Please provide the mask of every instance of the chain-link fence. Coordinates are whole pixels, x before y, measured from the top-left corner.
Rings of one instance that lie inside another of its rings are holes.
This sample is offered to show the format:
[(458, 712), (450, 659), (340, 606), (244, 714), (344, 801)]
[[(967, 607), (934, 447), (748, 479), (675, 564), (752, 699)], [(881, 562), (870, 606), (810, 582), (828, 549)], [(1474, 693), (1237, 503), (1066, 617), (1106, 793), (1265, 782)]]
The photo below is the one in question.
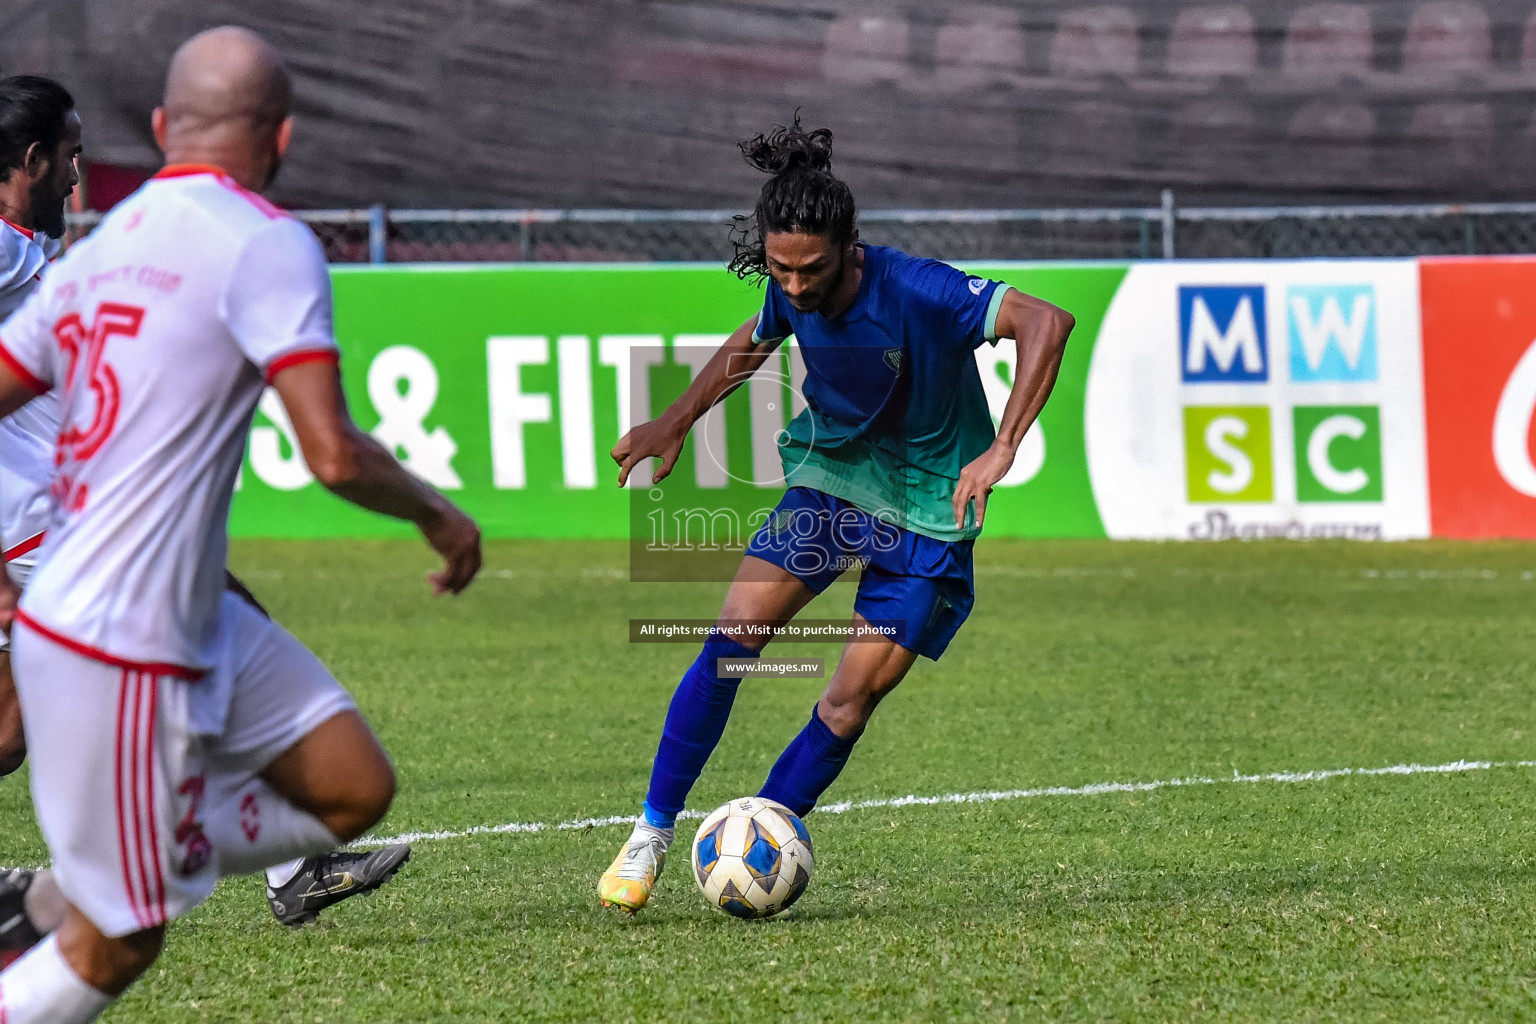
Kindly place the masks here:
[[(1238, 208), (1179, 208), (1168, 192), (1161, 207), (1065, 210), (928, 210), (866, 211), (860, 215), (861, 236), (868, 241), (946, 260), (1091, 260), (1095, 259), (1345, 257), (1536, 253), (1536, 204)], [(726, 261), (731, 255), (735, 211), (571, 210), (388, 210), (376, 207), (362, 210), (308, 210), (296, 214), (314, 229), (332, 263), (493, 262)], [(101, 215), (86, 214), (75, 217), (76, 230), (88, 232)]]

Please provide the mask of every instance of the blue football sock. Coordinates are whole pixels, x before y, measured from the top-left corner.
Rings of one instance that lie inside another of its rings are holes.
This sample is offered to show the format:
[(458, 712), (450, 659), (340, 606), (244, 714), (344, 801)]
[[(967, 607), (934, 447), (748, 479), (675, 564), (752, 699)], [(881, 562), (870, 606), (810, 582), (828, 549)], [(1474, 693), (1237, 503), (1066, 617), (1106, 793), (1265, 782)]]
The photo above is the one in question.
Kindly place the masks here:
[(686, 672), (670, 704), (655, 760), (644, 808), (645, 820), (659, 828), (672, 828), (688, 794), (722, 735), (742, 677), (721, 677), (715, 672), (718, 658), (757, 658), (759, 653), (716, 631), (711, 633), (695, 663)]
[(805, 727), (786, 748), (771, 770), (768, 778), (758, 796), (783, 804), (802, 818), (812, 810), (820, 796), (838, 776), (846, 764), (858, 737), (844, 738), (838, 736), (822, 720), (814, 705), (811, 718)]

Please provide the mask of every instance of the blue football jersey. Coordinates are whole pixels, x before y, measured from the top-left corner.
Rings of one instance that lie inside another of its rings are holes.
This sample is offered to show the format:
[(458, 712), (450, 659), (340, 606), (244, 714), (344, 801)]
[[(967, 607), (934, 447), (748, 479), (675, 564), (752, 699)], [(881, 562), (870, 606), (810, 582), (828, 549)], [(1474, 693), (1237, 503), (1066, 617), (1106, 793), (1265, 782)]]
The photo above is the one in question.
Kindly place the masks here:
[(979, 531), (972, 521), (957, 529), (950, 503), (961, 469), (984, 452), (996, 437), (973, 352), (980, 344), (996, 341), (996, 319), (1007, 286), (964, 273), (944, 263), (879, 246), (864, 246), (865, 263), (858, 293), (849, 308), (835, 318), (796, 311), (771, 279), (755, 335), (759, 342), (779, 342), (793, 334), (804, 356), (806, 409), (790, 424), (781, 453), (788, 485), (817, 488), (915, 532), (949, 541), (974, 537)]

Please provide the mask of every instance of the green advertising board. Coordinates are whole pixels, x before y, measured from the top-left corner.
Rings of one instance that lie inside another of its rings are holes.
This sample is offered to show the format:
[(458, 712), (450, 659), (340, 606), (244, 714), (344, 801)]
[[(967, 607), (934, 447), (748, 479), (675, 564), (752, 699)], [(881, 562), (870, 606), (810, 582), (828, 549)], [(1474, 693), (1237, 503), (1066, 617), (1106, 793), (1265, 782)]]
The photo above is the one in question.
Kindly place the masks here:
[[(525, 538), (624, 538), (629, 536), (636, 495), (616, 487), (617, 471), (608, 454), (625, 424), (656, 414), (685, 387), (710, 351), (760, 307), (762, 292), (714, 265), (456, 265), (334, 269), (336, 333), (343, 352), (342, 371), (353, 415), (416, 473), (446, 492), (479, 520), (487, 536)], [(1055, 302), (1075, 314), (1078, 322), (1054, 396), (988, 510), (988, 536), (1103, 536), (1089, 480), (1084, 435), (1084, 397), (1092, 348), (1109, 303), (1127, 272), (1124, 265), (976, 264), (966, 268)], [(232, 534), (250, 537), (369, 537), (408, 534), (410, 527), (346, 506), (310, 480), (275, 395), (267, 394), (255, 420), (231, 520)], [(674, 479), (727, 506), (771, 506), (779, 494), (766, 473), (763, 438), (777, 431), (761, 410), (785, 417), (795, 410), (794, 361), (786, 351), (779, 356), (781, 395), (744, 388), (727, 400), (719, 423), (691, 437)], [(1011, 374), (1011, 347), (1003, 343), (978, 353), (992, 408), (1000, 412)]]

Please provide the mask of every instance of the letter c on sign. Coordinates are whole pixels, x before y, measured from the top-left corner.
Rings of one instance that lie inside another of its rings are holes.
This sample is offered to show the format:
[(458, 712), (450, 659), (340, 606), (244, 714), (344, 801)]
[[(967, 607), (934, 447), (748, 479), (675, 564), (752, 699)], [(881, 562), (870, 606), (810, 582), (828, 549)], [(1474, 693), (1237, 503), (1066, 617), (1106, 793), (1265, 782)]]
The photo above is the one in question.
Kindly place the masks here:
[(1367, 473), (1361, 468), (1341, 470), (1334, 466), (1329, 457), (1329, 447), (1335, 439), (1343, 436), (1357, 441), (1365, 435), (1367, 427), (1361, 420), (1353, 416), (1340, 414), (1326, 418), (1315, 427), (1307, 443), (1307, 456), (1308, 466), (1316, 480), (1331, 492), (1338, 494), (1352, 494), (1365, 488), (1370, 481)]
[(1530, 449), (1530, 431), (1533, 415), (1536, 411), (1536, 342), (1533, 342), (1516, 365), (1501, 395), (1494, 418), (1492, 443), (1495, 463), (1500, 473), (1511, 487), (1528, 497), (1536, 497), (1536, 466), (1533, 462)]

